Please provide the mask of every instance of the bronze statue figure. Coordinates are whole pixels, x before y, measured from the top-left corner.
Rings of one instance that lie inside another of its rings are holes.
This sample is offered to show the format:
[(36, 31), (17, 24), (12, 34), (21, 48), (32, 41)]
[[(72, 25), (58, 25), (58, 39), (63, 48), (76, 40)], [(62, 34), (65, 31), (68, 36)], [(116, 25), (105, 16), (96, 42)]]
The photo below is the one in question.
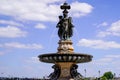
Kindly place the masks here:
[(60, 75), (60, 70), (59, 66), (55, 65), (52, 66), (52, 67), (54, 70), (54, 72), (49, 75), (48, 78), (51, 80), (57, 80)]
[(58, 35), (61, 41), (62, 40), (66, 40), (70, 39), (71, 36), (72, 38), (73, 33), (73, 29), (72, 28), (74, 27), (72, 23), (72, 17), (67, 17), (68, 12), (67, 9), (70, 9), (69, 5), (68, 5), (65, 3), (62, 7), (61, 5), (61, 9), (64, 9), (63, 14), (63, 16), (59, 16), (59, 21), (56, 27), (60, 29), (58, 31)]
[(77, 70), (78, 66), (79, 65), (73, 64), (70, 70), (70, 73), (73, 79), (74, 78), (76, 80), (77, 80), (83, 77), (80, 73), (79, 74)]

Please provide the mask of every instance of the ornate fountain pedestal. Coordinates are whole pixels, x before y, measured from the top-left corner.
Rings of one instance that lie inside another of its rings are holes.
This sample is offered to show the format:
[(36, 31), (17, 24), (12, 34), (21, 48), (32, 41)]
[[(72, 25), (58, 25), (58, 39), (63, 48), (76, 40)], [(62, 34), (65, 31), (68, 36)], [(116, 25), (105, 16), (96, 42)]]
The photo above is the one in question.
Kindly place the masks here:
[(75, 80), (79, 80), (83, 77), (77, 70), (78, 66), (77, 63), (81, 63), (90, 62), (92, 60), (92, 56), (87, 54), (80, 53), (76, 53), (75, 54), (74, 49), (72, 45), (73, 44), (71, 40), (70, 41), (70, 36), (71, 38), (73, 33), (72, 28), (74, 27), (72, 23), (72, 19), (71, 17), (67, 17), (68, 11), (66, 10), (71, 8), (70, 7), (67, 3), (63, 3), (65, 4), (61, 6), (61, 9), (64, 9), (63, 14), (63, 16), (59, 16), (59, 21), (57, 25), (58, 29), (59, 27), (58, 34), (58, 35), (60, 39), (58, 43), (58, 45), (59, 45), (57, 49), (58, 51), (55, 53), (43, 54), (38, 56), (40, 61), (43, 62), (49, 63), (53, 63), (54, 65), (52, 67), (54, 70), (54, 72), (53, 72), (48, 76), (50, 80), (71, 80), (69, 79)]
[[(59, 65), (61, 69), (61, 73), (59, 79), (57, 80), (67, 80), (72, 79), (70, 69), (71, 71), (71, 68), (73, 64), (73, 62), (58, 62), (57, 65)], [(74, 49), (72, 45), (73, 44), (71, 40), (66, 40), (64, 41), (60, 40), (58, 44), (59, 44), (58, 51), (57, 53), (60, 54), (73, 54)], [(65, 58), (67, 61), (68, 57), (66, 56), (62, 57)]]
[(59, 79), (57, 80), (68, 80), (72, 78), (70, 74), (70, 69), (73, 63), (69, 62), (66, 62), (62, 63), (58, 63), (58, 65), (59, 65), (61, 69), (61, 73)]
[(75, 64), (80, 63), (88, 62), (92, 60), (92, 56), (87, 54), (76, 53), (75, 54), (74, 49), (72, 45), (72, 41), (70, 40), (60, 40), (58, 44), (59, 44), (58, 48), (58, 52), (56, 53), (44, 54), (39, 56), (40, 61), (48, 63), (53, 63), (56, 65), (53, 65), (54, 72), (49, 75), (50, 79), (51, 80), (62, 80), (77, 79), (75, 80), (82, 78), (83, 76), (79, 73), (77, 71), (78, 66)]

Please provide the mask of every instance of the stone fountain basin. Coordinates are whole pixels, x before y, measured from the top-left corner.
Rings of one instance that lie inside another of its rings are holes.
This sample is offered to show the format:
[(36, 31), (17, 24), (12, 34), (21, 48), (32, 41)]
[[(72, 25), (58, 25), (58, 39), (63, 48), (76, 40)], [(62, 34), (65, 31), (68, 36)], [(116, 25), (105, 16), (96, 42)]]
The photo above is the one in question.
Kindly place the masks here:
[(68, 62), (81, 63), (90, 62), (92, 60), (93, 56), (91, 55), (78, 53), (68, 54), (60, 54), (54, 53), (50, 53), (48, 54), (43, 54), (38, 56), (40, 61), (43, 62), (50, 63), (63, 62)]

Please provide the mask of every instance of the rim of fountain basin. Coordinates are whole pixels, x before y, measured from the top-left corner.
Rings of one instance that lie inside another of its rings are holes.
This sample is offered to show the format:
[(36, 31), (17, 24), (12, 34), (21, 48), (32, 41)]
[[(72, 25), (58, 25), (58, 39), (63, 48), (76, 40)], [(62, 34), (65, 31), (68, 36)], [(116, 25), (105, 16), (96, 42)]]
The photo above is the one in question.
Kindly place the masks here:
[(80, 63), (90, 62), (92, 60), (93, 56), (88, 54), (78, 53), (68, 54), (70, 53), (66, 54), (68, 53), (64, 54), (50, 53), (46, 54), (43, 54), (38, 56), (40, 61), (42, 62), (51, 63), (63, 62), (67, 62)]

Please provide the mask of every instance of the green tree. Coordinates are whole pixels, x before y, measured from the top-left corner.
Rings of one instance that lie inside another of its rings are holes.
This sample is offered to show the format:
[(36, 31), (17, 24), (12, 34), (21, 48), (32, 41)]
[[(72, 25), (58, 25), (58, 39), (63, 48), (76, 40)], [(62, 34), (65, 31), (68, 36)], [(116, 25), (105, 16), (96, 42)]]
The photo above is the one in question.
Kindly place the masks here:
[(114, 76), (110, 70), (109, 72), (105, 72), (103, 76), (101, 77), (106, 77), (108, 79), (113, 79)]
[(107, 80), (107, 79), (104, 75), (103, 77), (102, 75), (101, 80)]

